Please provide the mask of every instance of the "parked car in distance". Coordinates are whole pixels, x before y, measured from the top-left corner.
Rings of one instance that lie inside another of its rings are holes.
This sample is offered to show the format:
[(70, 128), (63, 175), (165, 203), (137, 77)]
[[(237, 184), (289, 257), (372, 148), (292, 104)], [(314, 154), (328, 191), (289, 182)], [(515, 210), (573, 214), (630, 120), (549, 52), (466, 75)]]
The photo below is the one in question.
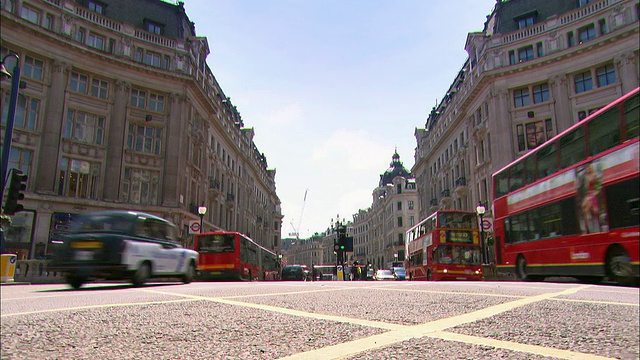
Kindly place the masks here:
[(61, 237), (62, 242), (53, 255), (47, 270), (63, 273), (68, 284), (76, 290), (89, 280), (97, 279), (116, 280), (129, 280), (136, 286), (141, 286), (151, 277), (178, 277), (185, 283), (189, 283), (194, 279), (198, 256), (196, 251), (182, 247), (177, 241), (177, 231), (175, 225), (162, 218), (142, 212), (118, 210), (109, 210), (84, 213), (77, 216), (72, 220), (68, 232)]
[(406, 280), (406, 269), (403, 267), (394, 267), (392, 270), (396, 280)]
[(375, 275), (375, 271), (371, 268), (368, 268), (366, 271), (366, 280), (374, 280)]
[(380, 281), (391, 280), (395, 280), (395, 277), (392, 271), (388, 269), (380, 269), (382, 270), (377, 270), (374, 276), (374, 279)]
[(281, 280), (290, 280), (305, 281), (308, 279), (309, 275), (308, 269), (305, 269), (306, 265), (285, 265), (282, 270)]

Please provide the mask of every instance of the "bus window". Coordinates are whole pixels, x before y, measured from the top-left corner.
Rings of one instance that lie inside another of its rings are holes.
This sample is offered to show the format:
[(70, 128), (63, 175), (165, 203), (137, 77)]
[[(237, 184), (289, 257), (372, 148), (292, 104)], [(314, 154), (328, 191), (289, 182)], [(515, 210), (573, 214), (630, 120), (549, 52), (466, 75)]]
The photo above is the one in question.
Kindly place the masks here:
[(601, 114), (597, 117), (592, 119), (587, 125), (588, 130), (589, 150), (589, 155), (592, 156), (602, 152), (617, 145), (621, 142), (620, 136), (618, 107), (613, 107)]
[(585, 158), (584, 140), (584, 128), (581, 126), (563, 136), (560, 140), (560, 168), (566, 168), (582, 160)]
[(557, 153), (556, 148), (557, 144), (554, 142), (546, 145), (539, 150), (536, 155), (537, 159), (537, 179), (540, 179), (552, 174), (558, 170), (557, 161)]
[(496, 198), (503, 196), (507, 194), (509, 190), (508, 187), (508, 171), (506, 170), (495, 176), (495, 183), (494, 185), (496, 194)]
[(524, 183), (524, 168), (523, 161), (520, 161), (512, 166), (510, 169), (510, 182), (509, 180), (510, 191), (514, 191), (522, 187)]
[(203, 253), (217, 253), (232, 252), (235, 250), (234, 241), (234, 234), (217, 235), (219, 234), (213, 235), (205, 234), (198, 236), (197, 247), (196, 251)]
[(627, 99), (624, 105), (625, 109), (624, 119), (626, 130), (626, 140), (637, 138), (640, 134), (640, 123), (638, 120), (640, 117), (640, 98), (638, 94), (635, 95)]
[(636, 228), (639, 224), (640, 208), (640, 182), (638, 178), (627, 180), (627, 181), (609, 186), (606, 190), (607, 208), (609, 212), (610, 229), (616, 229), (635, 226)]
[(532, 184), (535, 180), (535, 158), (531, 156), (528, 157), (524, 158), (522, 162), (523, 163), (524, 173), (524, 185)]

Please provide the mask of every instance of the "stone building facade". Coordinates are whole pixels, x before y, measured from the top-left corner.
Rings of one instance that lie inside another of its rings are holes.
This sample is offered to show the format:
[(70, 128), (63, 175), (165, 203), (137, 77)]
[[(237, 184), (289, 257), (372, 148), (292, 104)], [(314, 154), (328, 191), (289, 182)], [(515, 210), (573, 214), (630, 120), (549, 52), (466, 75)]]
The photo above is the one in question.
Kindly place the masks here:
[(421, 220), (438, 209), (457, 209), (474, 210), (479, 201), (488, 205), (485, 219), (491, 220), (492, 174), (519, 157), (588, 115), (638, 86), (639, 81), (638, 64), (639, 32), (638, 23), (639, 6), (637, 0), (509, 0), (496, 3), (481, 32), (468, 33), (465, 46), (469, 55), (441, 101), (431, 110), (424, 128), (416, 128), (415, 135), (417, 144), (412, 172), (416, 176)]
[[(254, 145), (254, 129), (247, 126), (205, 62), (210, 49), (207, 39), (197, 35), (181, 3), (173, 4), (158, 0), (1, 0), (1, 56), (17, 53), (25, 87), (19, 94), (9, 166), (23, 171), (28, 177), (24, 211), (16, 214), (7, 235), (7, 248), (24, 258), (37, 256), (36, 247), (47, 250), (74, 214), (99, 209), (128, 209), (148, 212), (172, 221), (180, 228), (183, 241), (190, 245), (193, 221), (199, 222), (198, 206), (206, 206), (203, 230), (225, 229), (242, 232), (269, 249), (279, 252), (282, 215), (275, 183), (276, 170), (268, 167), (266, 156)], [(10, 82), (3, 80), (1, 90), (3, 132), (6, 128)]]

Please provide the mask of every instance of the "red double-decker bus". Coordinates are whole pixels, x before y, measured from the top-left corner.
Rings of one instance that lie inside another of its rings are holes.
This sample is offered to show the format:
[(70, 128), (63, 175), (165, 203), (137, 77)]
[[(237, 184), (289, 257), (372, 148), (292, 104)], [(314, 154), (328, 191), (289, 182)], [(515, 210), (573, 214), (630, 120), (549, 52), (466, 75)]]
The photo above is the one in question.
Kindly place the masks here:
[(238, 232), (219, 231), (196, 234), (194, 240), (194, 250), (198, 251), (199, 257), (197, 268), (197, 279), (206, 280), (220, 280), (224, 279), (233, 280), (278, 280), (280, 276), (281, 265), (279, 257), (273, 252), (259, 245), (245, 235)]
[(407, 275), (410, 280), (483, 280), (483, 275), (481, 249), (477, 216), (474, 212), (455, 210), (439, 210), (424, 219), (410, 229), (406, 231), (405, 244), (407, 258), (405, 265)]
[(586, 282), (598, 282), (607, 278), (614, 281), (627, 283), (637, 281), (639, 272), (639, 198), (639, 88), (636, 89), (582, 120), (494, 174), (493, 179), (494, 197), (493, 201), (494, 227), (497, 266), (502, 271), (515, 272), (521, 280), (540, 280), (550, 276), (570, 276)]

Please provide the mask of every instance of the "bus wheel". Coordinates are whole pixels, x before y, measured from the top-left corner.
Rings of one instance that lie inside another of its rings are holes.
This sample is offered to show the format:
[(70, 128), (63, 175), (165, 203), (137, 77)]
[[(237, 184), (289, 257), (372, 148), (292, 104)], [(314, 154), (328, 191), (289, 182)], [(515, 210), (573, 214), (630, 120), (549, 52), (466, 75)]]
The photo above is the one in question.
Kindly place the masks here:
[(633, 281), (633, 271), (631, 265), (631, 261), (629, 256), (623, 248), (614, 248), (607, 254), (606, 267), (607, 275), (614, 281), (623, 284), (631, 284)]
[(516, 272), (519, 279), (525, 281), (530, 281), (532, 277), (528, 276), (526, 268), (527, 266), (527, 262), (524, 256), (520, 255), (517, 260)]
[(134, 287), (138, 287), (142, 286), (146, 282), (149, 277), (151, 273), (151, 270), (149, 262), (145, 262), (140, 265), (140, 266), (135, 272), (132, 279), (132, 283)]
[(86, 282), (86, 278), (80, 275), (71, 275), (67, 276), (66, 281), (73, 289), (78, 289)]

